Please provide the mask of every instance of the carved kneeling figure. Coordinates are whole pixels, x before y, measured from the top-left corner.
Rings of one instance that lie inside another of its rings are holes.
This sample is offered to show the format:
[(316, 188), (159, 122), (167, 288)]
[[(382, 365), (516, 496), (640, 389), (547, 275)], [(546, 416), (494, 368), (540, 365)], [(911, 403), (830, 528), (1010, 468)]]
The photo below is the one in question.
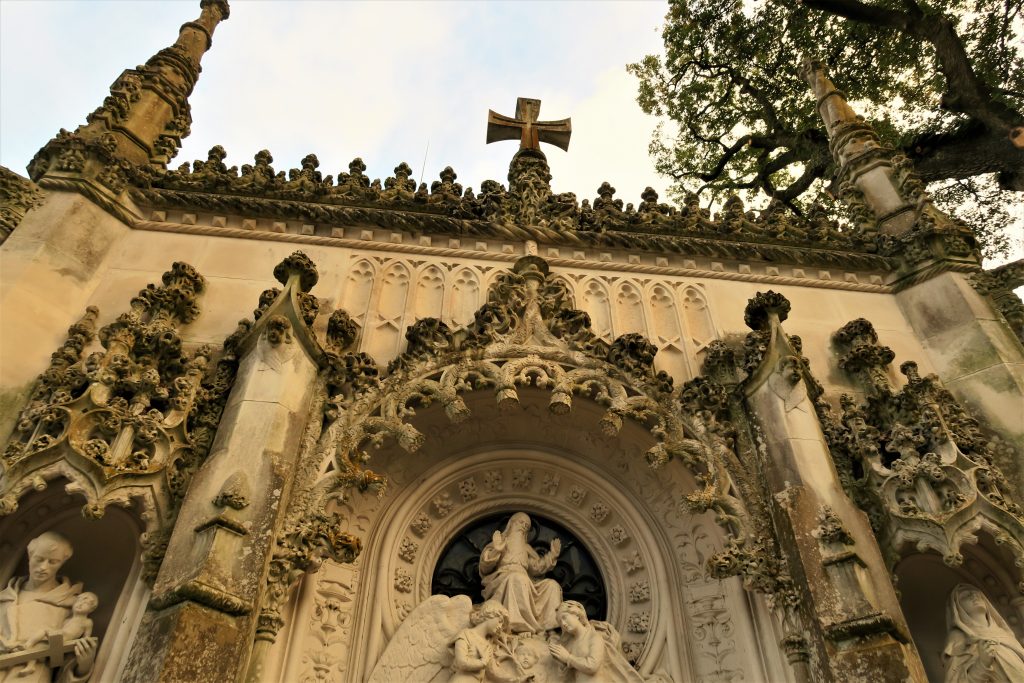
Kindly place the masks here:
[(453, 597), (433, 596), (422, 603), (408, 616), (388, 645), (370, 676), (369, 683), (469, 683), (478, 681), (492, 683), (644, 683), (645, 679), (631, 667), (622, 654), (618, 633), (609, 623), (588, 620), (583, 604), (567, 600), (556, 607), (559, 634), (511, 633), (508, 613), (503, 605), (491, 600), (473, 608), (467, 595)]
[(1014, 635), (1007, 623), (979, 589), (966, 584), (958, 584), (951, 593), (947, 607), (947, 624), (949, 631), (943, 655), (946, 672), (945, 683), (1012, 683), (1024, 681), (1024, 648)]

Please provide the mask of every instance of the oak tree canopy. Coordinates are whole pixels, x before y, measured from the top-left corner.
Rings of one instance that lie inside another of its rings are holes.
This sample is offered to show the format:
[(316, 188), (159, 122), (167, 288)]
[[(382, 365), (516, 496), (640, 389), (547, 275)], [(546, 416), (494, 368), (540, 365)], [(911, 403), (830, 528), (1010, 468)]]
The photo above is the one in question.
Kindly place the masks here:
[(671, 0), (663, 31), (665, 56), (649, 56), (627, 68), (639, 78), (639, 102), (646, 112), (669, 118), (675, 125), (660, 128), (651, 145), (658, 170), (674, 178), (676, 193), (695, 192), (719, 201), (727, 193), (776, 198), (801, 214), (833, 184), (834, 169), (825, 130), (815, 111), (814, 99), (798, 73), (802, 56), (816, 57), (885, 143), (910, 157), (940, 207), (959, 216), (975, 228), (989, 256), (1006, 251), (1011, 233), (1021, 230), (1008, 208), (1020, 203), (1024, 185), (1024, 67), (1022, 54), (1024, 0), (802, 0)]

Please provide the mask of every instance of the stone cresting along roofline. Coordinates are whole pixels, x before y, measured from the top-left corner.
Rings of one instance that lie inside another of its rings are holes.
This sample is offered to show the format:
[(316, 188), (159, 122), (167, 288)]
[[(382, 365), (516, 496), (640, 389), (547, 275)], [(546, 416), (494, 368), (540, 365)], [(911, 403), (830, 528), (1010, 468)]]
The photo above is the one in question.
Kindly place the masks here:
[(349, 172), (323, 178), (316, 155), (307, 155), (296, 170), (274, 172), (271, 154), (264, 149), (239, 170), (225, 165), (226, 153), (220, 145), (211, 149), (207, 160), (184, 164), (170, 173), (134, 176), (131, 197), (138, 204), (156, 208), (184, 208), (261, 217), (289, 218), (316, 223), (363, 225), (417, 233), (496, 238), (516, 241), (531, 240), (547, 245), (613, 248), (737, 259), (754, 259), (786, 264), (828, 266), (887, 273), (896, 268), (896, 260), (882, 253), (878, 234), (829, 220), (820, 209), (806, 219), (796, 217), (775, 202), (759, 213), (746, 210), (738, 196), (728, 199), (719, 215), (700, 207), (696, 196), (688, 196), (682, 209), (660, 203), (657, 192), (647, 187), (636, 207), (614, 197), (616, 189), (606, 182), (597, 190), (598, 198), (578, 202), (575, 193), (552, 193), (546, 157), (538, 150), (521, 150), (511, 162), (508, 187), (493, 180), (484, 180), (478, 194), (456, 182), (457, 174), (448, 166), (430, 188), (411, 179), (412, 169), (402, 162), (383, 183), (365, 176), (365, 164), (358, 158), (349, 164)]

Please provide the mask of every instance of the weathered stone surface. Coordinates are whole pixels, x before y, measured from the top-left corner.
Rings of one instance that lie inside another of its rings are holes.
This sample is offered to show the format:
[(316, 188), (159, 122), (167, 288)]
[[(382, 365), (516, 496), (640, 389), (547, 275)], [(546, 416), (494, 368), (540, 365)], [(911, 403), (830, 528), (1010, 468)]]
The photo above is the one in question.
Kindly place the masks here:
[[(567, 144), (569, 122), (537, 122), (539, 102), (522, 100), (515, 120), (496, 121), (491, 136), (521, 141), (504, 185), (490, 179), (473, 188), (450, 167), (420, 186), (407, 163), (376, 181), (358, 157), (332, 178), (312, 153), (283, 171), (265, 149), (237, 170), (219, 145), (202, 160), (165, 170), (190, 122), (187, 99), (214, 27), (227, 16), (227, 2), (206, 0), (173, 46), (120, 77), (84, 127), (56, 135), (32, 164), (29, 181), (0, 178), (9, 198), (0, 218), (0, 435), (5, 454), (0, 479), (0, 579), (16, 571), (3, 553), (54, 526), (78, 547), (115, 515), (126, 521), (123, 553), (137, 560), (106, 576), (93, 558), (67, 572), (84, 578), (110, 608), (96, 655), (95, 676), (133, 681), (367, 681), (427, 612), (438, 581), (438, 558), (522, 539), (471, 536), (516, 510), (565, 531), (557, 562), (526, 581), (496, 581), (534, 591), (534, 579), (558, 581), (563, 595), (600, 595), (603, 613), (582, 617), (573, 606), (555, 610), (560, 646), (536, 652), (520, 618), (503, 660), (492, 637), (502, 610), (457, 600), (459, 627), (434, 643), (433, 674), (477, 674), (448, 656), (459, 641), (491, 660), (485, 680), (524, 680), (512, 671), (535, 666), (568, 678), (589, 638), (602, 631), (609, 680), (707, 681), (916, 680), (942, 670), (941, 605), (961, 581), (974, 586), (1017, 639), (1024, 635), (1021, 422), (1023, 388), (1018, 266), (983, 273), (969, 230), (936, 212), (909, 163), (885, 150), (820, 70), (808, 71), (840, 167), (839, 194), (851, 207), (852, 225), (831, 223), (820, 207), (797, 219), (776, 202), (758, 212), (731, 197), (714, 213), (693, 196), (672, 207), (649, 188), (632, 204), (605, 181), (590, 200), (556, 191), (540, 143)], [(536, 586), (539, 620), (550, 621), (553, 590)], [(569, 566), (582, 548), (598, 568), (582, 577)], [(540, 561), (552, 549), (527, 537)], [(898, 599), (894, 574), (910, 577)]]

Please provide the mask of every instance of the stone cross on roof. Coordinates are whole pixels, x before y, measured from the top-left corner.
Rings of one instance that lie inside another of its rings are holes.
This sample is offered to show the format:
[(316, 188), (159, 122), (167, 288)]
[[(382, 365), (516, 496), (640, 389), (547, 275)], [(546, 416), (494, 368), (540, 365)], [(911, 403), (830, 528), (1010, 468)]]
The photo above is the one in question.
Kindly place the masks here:
[(571, 119), (567, 118), (559, 121), (538, 121), (541, 100), (519, 97), (517, 101), (515, 117), (511, 118), (489, 110), (487, 132), (487, 143), (503, 140), (521, 139), (520, 149), (539, 149), (539, 143), (543, 142), (557, 146), (567, 151), (571, 134)]

